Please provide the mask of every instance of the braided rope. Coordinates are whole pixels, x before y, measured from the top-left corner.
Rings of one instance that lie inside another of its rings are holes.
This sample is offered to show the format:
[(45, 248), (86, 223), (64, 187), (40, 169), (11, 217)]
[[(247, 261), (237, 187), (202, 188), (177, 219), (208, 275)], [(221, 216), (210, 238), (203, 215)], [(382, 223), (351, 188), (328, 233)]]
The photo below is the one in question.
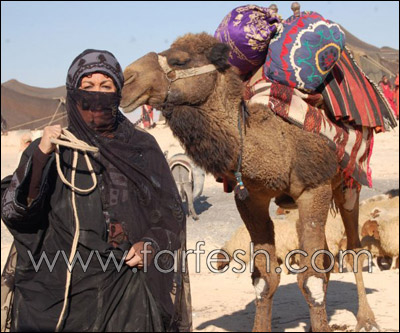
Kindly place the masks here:
[[(97, 185), (97, 179), (93, 167), (87, 154), (87, 152), (92, 152), (96, 153), (100, 150), (96, 147), (93, 147), (75, 137), (72, 133), (65, 129), (63, 129), (60, 139), (51, 139), (52, 143), (56, 144), (56, 161), (58, 174), (63, 183), (71, 189), (72, 195), (72, 203), (75, 221), (76, 222), (75, 231), (68, 263), (71, 263), (76, 254), (80, 232), (80, 223), (76, 203), (76, 192), (83, 194), (89, 193), (95, 189)], [(82, 189), (75, 186), (75, 180), (78, 157), (78, 150), (83, 152), (90, 173), (93, 181), (93, 186), (87, 189)], [(64, 146), (73, 149), (73, 161), (72, 166), (71, 183), (66, 179), (61, 169), (60, 160), (60, 146)], [(60, 331), (62, 323), (64, 322), (65, 313), (67, 308), (72, 275), (72, 270), (67, 269), (66, 283), (63, 306), (56, 328), (56, 332)]]

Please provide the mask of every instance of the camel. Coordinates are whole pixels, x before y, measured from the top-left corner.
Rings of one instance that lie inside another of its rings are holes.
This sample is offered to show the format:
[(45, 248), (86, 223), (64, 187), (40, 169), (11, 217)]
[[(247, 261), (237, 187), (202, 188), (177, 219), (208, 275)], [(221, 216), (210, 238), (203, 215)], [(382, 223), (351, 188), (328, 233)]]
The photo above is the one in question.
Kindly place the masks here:
[[(122, 93), (121, 106), (125, 112), (129, 112), (144, 104), (149, 104), (162, 111), (173, 133), (185, 147), (186, 153), (199, 166), (216, 177), (224, 177), (234, 184), (243, 182), (248, 191), (248, 196), (235, 195), (235, 204), (249, 232), (256, 251), (265, 249), (269, 254), (269, 262), (266, 255), (256, 255), (252, 280), (256, 293), (256, 310), (253, 331), (271, 331), (271, 313), (273, 297), (280, 281), (280, 271), (275, 253), (274, 226), (269, 214), (269, 204), (273, 198), (287, 196), (293, 198), (299, 210), (300, 219), (297, 224), (300, 248), (310, 255), (301, 257), (300, 266), (308, 269), (297, 275), (299, 287), (308, 303), (312, 331), (330, 331), (326, 310), (326, 295), (329, 273), (321, 273), (311, 267), (312, 254), (321, 249), (327, 249), (324, 230), (332, 197), (341, 214), (348, 239), (347, 246), (355, 251), (362, 249), (358, 234), (358, 219), (359, 191), (344, 187), (334, 152), (322, 137), (305, 131), (284, 121), (263, 105), (249, 104), (249, 118), (242, 117), (242, 105), (243, 82), (237, 72), (228, 63), (230, 48), (205, 33), (184, 35), (176, 40), (169, 49), (158, 54), (151, 52), (129, 65), (124, 71), (125, 83)], [(373, 312), (368, 304), (362, 274), (362, 256), (355, 271), (359, 303), (356, 331), (378, 329)], [(319, 255), (315, 264), (321, 269), (330, 265), (326, 256)], [(242, 179), (234, 177), (240, 166)], [(241, 124), (242, 131), (238, 129), (239, 119)]]

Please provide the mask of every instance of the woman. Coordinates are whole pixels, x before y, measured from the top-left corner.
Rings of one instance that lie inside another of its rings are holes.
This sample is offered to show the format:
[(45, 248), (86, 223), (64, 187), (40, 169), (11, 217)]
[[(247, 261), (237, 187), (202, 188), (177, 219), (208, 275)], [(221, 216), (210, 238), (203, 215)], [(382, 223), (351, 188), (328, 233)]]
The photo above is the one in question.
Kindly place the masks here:
[[(94, 190), (86, 194), (75, 192), (61, 180), (55, 164), (54, 140), (60, 137), (62, 130), (59, 125), (45, 128), (42, 138), (32, 143), (25, 152), (9, 186), (2, 198), (2, 218), (13, 236), (18, 256), (14, 282), (9, 268), (7, 283), (15, 285), (11, 316), (11, 331), (186, 331), (191, 329), (190, 299), (188, 275), (182, 272), (181, 253), (185, 248), (186, 228), (185, 216), (176, 186), (162, 152), (152, 136), (135, 128), (118, 110), (123, 80), (121, 67), (113, 55), (106, 51), (86, 50), (75, 59), (69, 69), (67, 79), (67, 108), (70, 132), (86, 143), (99, 149), (99, 153), (91, 156), (97, 184)], [(94, 183), (80, 152), (74, 184), (80, 188), (90, 188)], [(69, 280), (65, 258), (70, 257), (77, 219), (80, 225), (77, 252), (83, 261), (74, 265)], [(70, 148), (60, 146), (59, 152), (61, 171), (71, 181), (73, 152)], [(161, 250), (176, 251), (178, 262), (170, 254), (154, 255)], [(53, 266), (38, 264), (44, 253)], [(142, 253), (146, 248), (152, 253)], [(174, 264), (177, 269), (171, 270)]]
[(396, 116), (397, 118), (396, 109), (394, 98), (394, 94), (392, 89), (391, 84), (386, 75), (383, 75), (381, 80), (379, 84), (382, 90), (384, 95), (388, 102), (393, 112)]

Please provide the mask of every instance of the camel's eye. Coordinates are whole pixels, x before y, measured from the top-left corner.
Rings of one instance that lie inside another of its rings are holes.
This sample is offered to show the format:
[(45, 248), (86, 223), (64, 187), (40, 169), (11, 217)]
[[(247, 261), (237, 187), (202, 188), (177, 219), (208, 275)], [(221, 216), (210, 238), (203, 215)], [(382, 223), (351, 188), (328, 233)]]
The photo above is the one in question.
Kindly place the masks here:
[(174, 58), (172, 58), (168, 60), (168, 64), (171, 66), (184, 66), (190, 62), (190, 58), (182, 59)]

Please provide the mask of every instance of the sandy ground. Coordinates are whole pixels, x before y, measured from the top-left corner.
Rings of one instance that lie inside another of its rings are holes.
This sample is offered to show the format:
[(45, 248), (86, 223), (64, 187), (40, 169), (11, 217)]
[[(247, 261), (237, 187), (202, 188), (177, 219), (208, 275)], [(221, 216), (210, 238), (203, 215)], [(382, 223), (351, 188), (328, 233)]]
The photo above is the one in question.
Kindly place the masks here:
[[(215, 182), (213, 176), (207, 175), (202, 196), (194, 204), (200, 218), (199, 222), (188, 218), (188, 249), (195, 249), (197, 241), (204, 241), (206, 254), (201, 256), (201, 273), (195, 273), (195, 255), (188, 255), (191, 282), (193, 313), (193, 327), (195, 331), (248, 331), (252, 328), (255, 311), (254, 300), (255, 296), (248, 271), (238, 275), (232, 272), (232, 266), (226, 273), (215, 274), (206, 269), (205, 259), (210, 250), (219, 249), (232, 234), (242, 223), (234, 204), (233, 195), (224, 193), (221, 184)], [(379, 271), (375, 269), (373, 273), (363, 273), (369, 302), (375, 314), (378, 323), (383, 331), (399, 331), (399, 271)], [(376, 135), (373, 155), (371, 161), (371, 167), (373, 172), (374, 188), (362, 190), (362, 200), (399, 187), (399, 132), (398, 128), (391, 132)], [(273, 331), (309, 331), (308, 307), (297, 285), (296, 276), (282, 274), (280, 286), (274, 298), (273, 319), (272, 323)], [(327, 306), (329, 325), (335, 325), (336, 331), (353, 331), (356, 325), (357, 303), (357, 293), (353, 274), (349, 273), (331, 274), (327, 298)], [(21, 132), (14, 132), (1, 139), (1, 178), (12, 173), (16, 166)], [(148, 130), (157, 140), (163, 151), (168, 150), (169, 156), (184, 151), (168, 128), (160, 122), (155, 129)], [(2, 222), (1, 227), (1, 264), (2, 270), (12, 238)], [(272, 205), (270, 213), (273, 217), (277, 206)]]

